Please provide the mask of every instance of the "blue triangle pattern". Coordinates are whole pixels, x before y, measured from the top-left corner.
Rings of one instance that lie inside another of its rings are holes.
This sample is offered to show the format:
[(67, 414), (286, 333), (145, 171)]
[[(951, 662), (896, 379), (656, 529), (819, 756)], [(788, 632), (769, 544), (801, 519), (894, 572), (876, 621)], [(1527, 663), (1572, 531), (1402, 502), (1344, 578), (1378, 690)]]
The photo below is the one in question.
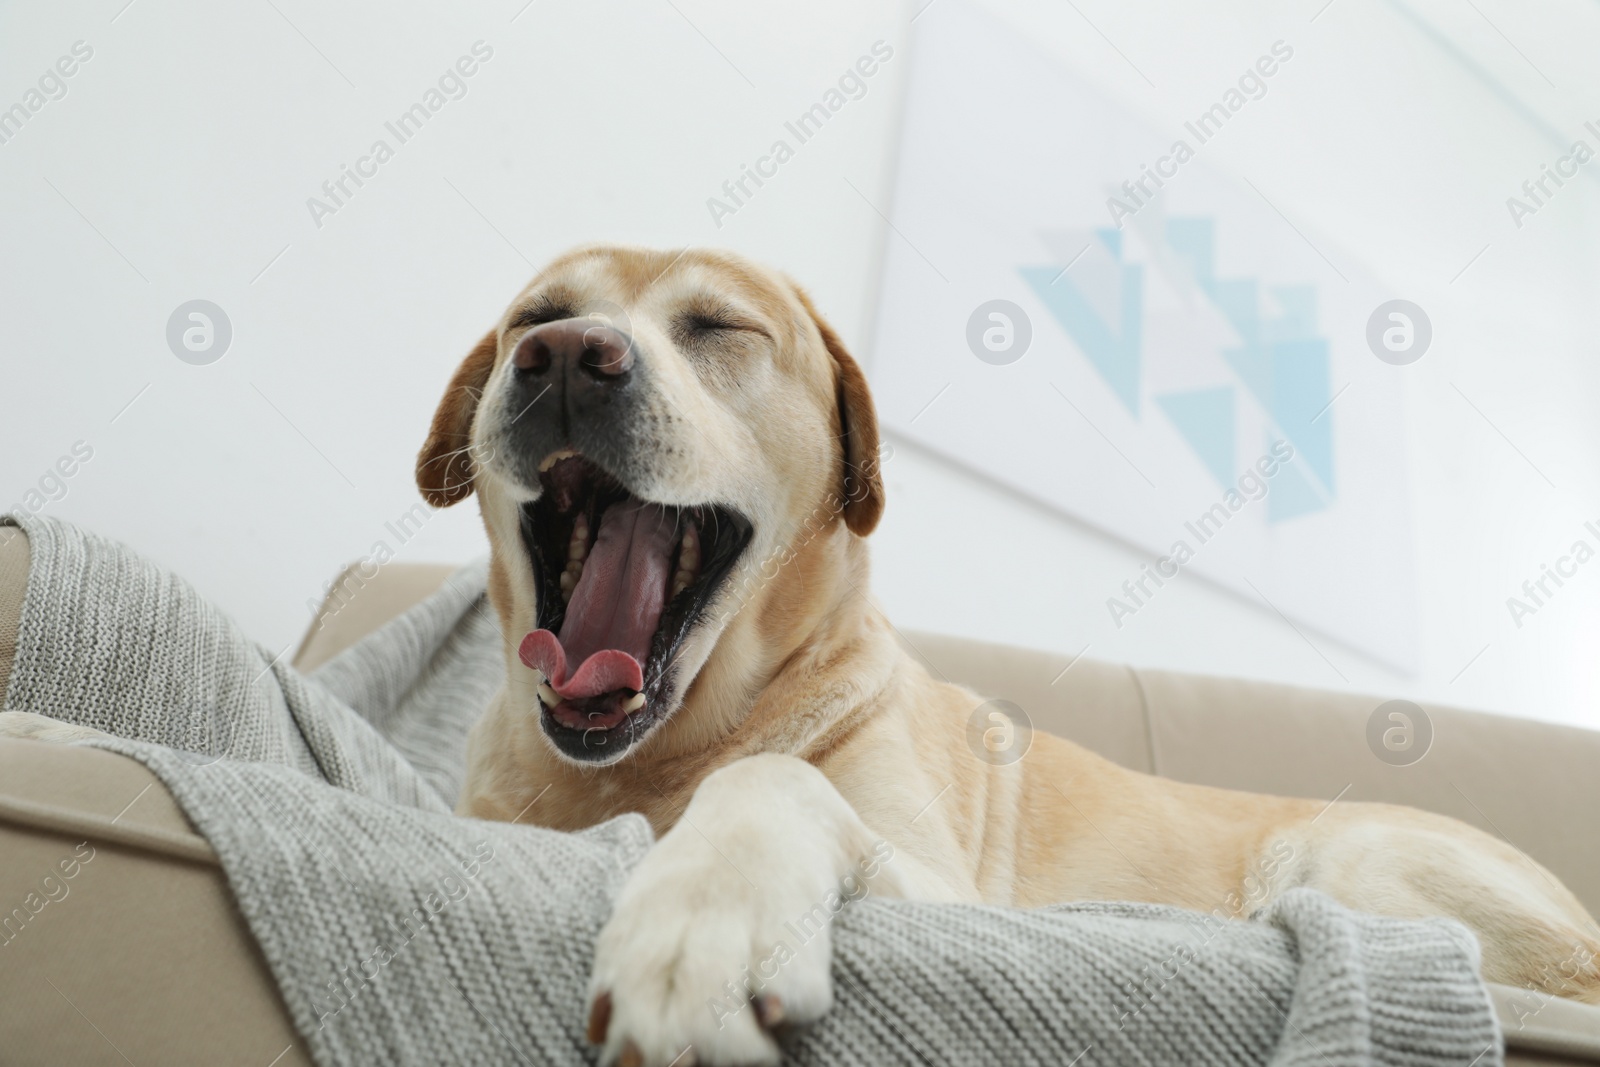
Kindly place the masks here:
[(1255, 279), (1230, 279), (1214, 282), (1205, 287), (1214, 304), (1219, 308), (1247, 345), (1254, 346), (1260, 342), (1261, 328), (1258, 287)]
[(1303, 459), (1330, 493), (1335, 489), (1332, 420), (1328, 412), (1329, 353), (1327, 339), (1315, 338), (1280, 342), (1269, 347), (1272, 371), (1272, 395), (1269, 407), (1279, 427), (1296, 447), (1299, 458)]
[(1306, 476), (1299, 462), (1301, 455), (1297, 450), (1296, 455), (1288, 462), (1281, 465), (1269, 483), (1269, 492), (1267, 497), (1269, 522), (1277, 523), (1320, 511), (1329, 506), (1329, 502)]
[[(1257, 278), (1217, 278), (1215, 221), (1210, 218), (1172, 218), (1166, 224), (1165, 241), (1191, 273), (1195, 283), (1238, 333), (1242, 346), (1221, 352), (1223, 359), (1296, 449), (1298, 462), (1287, 467), (1281, 484), (1275, 478), (1268, 521), (1281, 521), (1329, 507), (1336, 486), (1328, 340), (1317, 329), (1317, 292), (1313, 285), (1272, 286), (1263, 294)], [(1102, 228), (1094, 233), (1118, 261), (1111, 269), (1121, 270), (1121, 322), (1106, 322), (1091, 301), (1058, 267), (1022, 267), (1019, 272), (1135, 419), (1141, 414), (1143, 275), (1140, 265), (1122, 263), (1122, 231)], [(1223, 387), (1162, 395), (1155, 399), (1210, 473), (1224, 486), (1231, 485), (1233, 476), (1236, 399), (1234, 389)]]
[(1166, 241), (1189, 265), (1193, 276), (1202, 288), (1208, 288), (1213, 279), (1214, 257), (1214, 226), (1212, 220), (1200, 218), (1182, 218), (1168, 220)]
[(1313, 286), (1298, 286), (1274, 287), (1270, 291), (1277, 302), (1284, 310), (1284, 317), (1268, 322), (1269, 328), (1263, 339), (1268, 342), (1301, 338), (1313, 337), (1317, 334), (1316, 317), (1316, 294)]
[(1249, 390), (1259, 399), (1263, 400), (1271, 394), (1273, 370), (1270, 353), (1260, 346), (1223, 350), (1222, 358), (1234, 371)]
[(1121, 264), (1122, 304), (1122, 322), (1107, 323), (1068, 276), (1055, 267), (1022, 267), (1019, 272), (1081, 350), (1114, 393), (1135, 417), (1139, 416), (1142, 342), (1142, 266)]
[[(1167, 228), (1167, 241), (1188, 262), (1198, 285), (1239, 334), (1244, 346), (1222, 352), (1224, 359), (1284, 433), (1331, 498), (1335, 485), (1332, 415), (1325, 413), (1330, 400), (1330, 363), (1327, 340), (1317, 334), (1315, 287), (1308, 285), (1270, 287), (1269, 292), (1281, 313), (1264, 318), (1258, 282), (1253, 278), (1217, 279), (1215, 271), (1215, 230), (1211, 219), (1170, 219)], [(1328, 506), (1321, 493), (1314, 493), (1318, 509)]]
[(1231, 387), (1222, 387), (1159, 395), (1156, 401), (1222, 488), (1231, 488), (1235, 475), (1235, 390)]

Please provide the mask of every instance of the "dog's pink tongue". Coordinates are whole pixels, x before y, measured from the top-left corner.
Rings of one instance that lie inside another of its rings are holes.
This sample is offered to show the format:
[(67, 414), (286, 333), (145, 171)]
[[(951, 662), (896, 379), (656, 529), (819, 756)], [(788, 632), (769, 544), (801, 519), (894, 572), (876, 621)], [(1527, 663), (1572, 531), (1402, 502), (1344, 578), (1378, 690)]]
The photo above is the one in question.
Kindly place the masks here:
[[(643, 689), (643, 664), (648, 658), (650, 643), (665, 606), (676, 524), (660, 506), (629, 501), (611, 506), (601, 518), (597, 538), (569, 602), (559, 637), (545, 629), (527, 634), (518, 651), (523, 663), (542, 672), (553, 689), (565, 699), (583, 699), (622, 688)], [(570, 664), (578, 664), (570, 677), (566, 674)]]

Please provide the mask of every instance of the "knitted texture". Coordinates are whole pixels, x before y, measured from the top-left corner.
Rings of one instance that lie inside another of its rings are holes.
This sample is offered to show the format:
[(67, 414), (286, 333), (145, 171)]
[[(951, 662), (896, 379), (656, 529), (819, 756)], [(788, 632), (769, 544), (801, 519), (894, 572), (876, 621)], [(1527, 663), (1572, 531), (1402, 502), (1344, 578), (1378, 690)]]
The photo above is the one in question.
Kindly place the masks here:
[[(285, 667), (185, 584), (119, 545), (49, 518), (14, 518), (30, 533), (32, 560), (4, 709), (34, 712), (117, 734), (99, 745), (141, 760), (159, 776), (218, 854), (239, 907), (317, 1064), (592, 1064), (582, 1033), (593, 942), (624, 879), (652, 841), (644, 819), (626, 815), (579, 835), (451, 815), (461, 780), (465, 731), (499, 686), (504, 667), (481, 564), (458, 571), (444, 589), (309, 676)], [(801, 1065), (1068, 1064), (1485, 1067), (1503, 1062), (1498, 1029), (1478, 969), (1478, 945), (1461, 925), (1445, 920), (1403, 921), (1358, 914), (1309, 889), (1293, 889), (1252, 921), (1229, 921), (1153, 904), (1078, 904), (1031, 910), (863, 899), (844, 908), (833, 924), (835, 1007), (823, 1021), (784, 1037), (785, 1062)]]

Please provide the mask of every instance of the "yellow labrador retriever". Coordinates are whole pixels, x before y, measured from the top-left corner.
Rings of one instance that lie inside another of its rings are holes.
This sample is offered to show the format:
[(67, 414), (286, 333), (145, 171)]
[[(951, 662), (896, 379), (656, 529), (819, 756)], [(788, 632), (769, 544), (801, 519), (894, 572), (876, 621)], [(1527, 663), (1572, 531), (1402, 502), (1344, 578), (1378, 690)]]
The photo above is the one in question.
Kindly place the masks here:
[[(1386, 805), (1279, 798), (1193, 786), (1127, 770), (1067, 741), (1037, 734), (1023, 759), (1007, 765), (975, 758), (966, 736), (978, 695), (935, 680), (905, 652), (868, 595), (867, 538), (884, 510), (876, 417), (861, 369), (794, 283), (727, 253), (599, 247), (568, 253), (539, 274), (461, 364), (442, 399), (416, 469), (421, 491), (437, 507), (477, 494), (493, 551), (488, 589), (506, 637), (507, 684), (472, 731), (461, 813), (576, 830), (624, 812), (644, 812), (662, 837), (629, 878), (597, 943), (588, 1028), (606, 1064), (777, 1063), (776, 1026), (817, 1019), (830, 1005), (828, 920), (862, 893), (1027, 907), (1083, 899), (1151, 900), (1223, 915), (1250, 915), (1293, 886), (1313, 886), (1356, 908), (1397, 916), (1453, 916), (1478, 934), (1485, 978), (1600, 1004), (1600, 928), (1556, 878), (1510, 846), (1450, 818)], [(0, 733), (68, 742), (90, 731), (25, 714), (0, 716)]]
[(1248, 915), (1292, 886), (1313, 885), (1352, 907), (1398, 916), (1454, 916), (1481, 938), (1485, 978), (1600, 1002), (1600, 928), (1554, 877), (1508, 845), (1452, 819), (1394, 806), (1287, 799), (1204, 788), (1132, 772), (1064, 740), (1038, 735), (1024, 759), (1006, 766), (974, 758), (966, 733), (979, 696), (935, 679), (903, 650), (868, 594), (868, 537), (884, 509), (876, 418), (862, 370), (793, 282), (727, 253), (594, 247), (564, 255), (539, 274), (467, 357), (448, 386), (417, 464), (418, 483), (431, 504), (449, 506), (476, 491), (493, 550), (489, 591), (503, 627), (508, 684), (472, 732), (462, 813), (577, 830), (623, 812), (644, 812), (662, 838), (627, 883), (596, 950), (589, 1029), (606, 1063), (776, 1063), (773, 1026), (818, 1018), (831, 1004), (826, 927), (800, 947), (788, 923), (834, 912), (851, 887), (917, 899), (1031, 906), (1089, 898), (1150, 901)]

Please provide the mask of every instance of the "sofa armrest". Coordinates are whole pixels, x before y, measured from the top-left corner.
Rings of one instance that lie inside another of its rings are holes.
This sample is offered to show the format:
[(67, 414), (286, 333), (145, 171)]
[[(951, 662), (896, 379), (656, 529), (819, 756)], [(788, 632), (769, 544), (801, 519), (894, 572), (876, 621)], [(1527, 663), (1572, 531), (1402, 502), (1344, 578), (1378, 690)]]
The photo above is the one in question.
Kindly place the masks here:
[(303, 672), (311, 671), (438, 590), (458, 567), (450, 564), (392, 563), (381, 566), (352, 565), (344, 570), (330, 588), (318, 612), (293, 658), (293, 666)]
[(9, 1064), (170, 1064), (239, 1062), (301, 1067), (311, 1064), (259, 950), (236, 909), (214, 851), (190, 826), (161, 782), (143, 764), (94, 747), (0, 738), (0, 1009), (0, 1059)]

